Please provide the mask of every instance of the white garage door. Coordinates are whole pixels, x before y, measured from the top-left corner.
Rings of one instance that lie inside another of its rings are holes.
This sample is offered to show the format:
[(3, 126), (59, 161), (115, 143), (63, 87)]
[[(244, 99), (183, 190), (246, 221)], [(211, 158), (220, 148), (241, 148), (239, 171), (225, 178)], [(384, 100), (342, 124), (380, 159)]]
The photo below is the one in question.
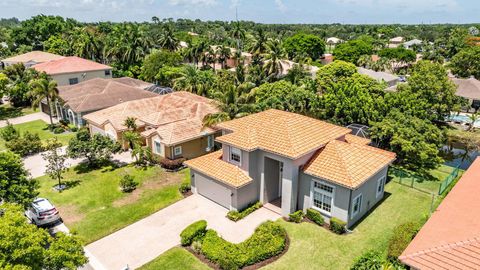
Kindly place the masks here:
[(104, 136), (106, 135), (104, 130), (93, 125), (90, 126), (92, 135), (95, 134), (100, 134)]
[(231, 204), (231, 190), (212, 180), (210, 180), (198, 174), (195, 174), (195, 186), (198, 193), (203, 196), (229, 209)]

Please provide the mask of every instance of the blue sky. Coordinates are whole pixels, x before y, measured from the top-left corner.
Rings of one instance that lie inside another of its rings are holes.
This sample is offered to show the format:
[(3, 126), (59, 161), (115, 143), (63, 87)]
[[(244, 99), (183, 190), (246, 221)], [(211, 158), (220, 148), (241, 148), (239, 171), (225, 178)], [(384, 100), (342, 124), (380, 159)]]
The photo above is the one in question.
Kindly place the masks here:
[(51, 14), (74, 18), (81, 21), (149, 21), (153, 15), (162, 18), (184, 18), (208, 20), (234, 20), (236, 8), (240, 19), (268, 23), (353, 23), (358, 24), (371, 23), (465, 23), (480, 22), (480, 0), (474, 0), (311, 0), (0, 0), (0, 17), (16, 17), (24, 19), (37, 14)]

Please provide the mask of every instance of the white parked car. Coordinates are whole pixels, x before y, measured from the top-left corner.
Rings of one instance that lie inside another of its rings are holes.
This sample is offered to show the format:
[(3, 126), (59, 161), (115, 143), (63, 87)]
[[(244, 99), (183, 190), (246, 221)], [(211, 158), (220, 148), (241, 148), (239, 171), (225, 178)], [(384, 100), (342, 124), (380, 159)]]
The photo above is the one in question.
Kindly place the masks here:
[(48, 200), (44, 198), (36, 198), (27, 210), (25, 214), (30, 221), (34, 224), (38, 226), (43, 226), (54, 223), (61, 220), (59, 212)]

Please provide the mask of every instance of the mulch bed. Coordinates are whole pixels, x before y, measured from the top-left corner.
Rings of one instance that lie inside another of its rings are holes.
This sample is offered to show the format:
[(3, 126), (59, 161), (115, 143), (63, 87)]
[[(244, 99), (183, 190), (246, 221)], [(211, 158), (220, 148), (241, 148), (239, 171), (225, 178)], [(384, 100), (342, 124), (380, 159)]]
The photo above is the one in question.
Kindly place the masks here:
[(190, 189), (189, 191), (182, 193), (183, 197), (186, 198), (194, 194), (193, 193)]
[[(290, 240), (288, 235), (286, 235), (285, 247), (283, 251), (279, 254), (270, 258), (256, 263), (252, 265), (251, 265), (246, 266), (240, 269), (244, 270), (255, 270), (260, 269), (260, 268), (272, 263), (279, 259), (281, 257), (288, 251), (290, 243)], [(183, 247), (187, 250), (206, 265), (215, 270), (222, 270), (218, 264), (214, 263), (207, 259), (204, 255), (200, 253), (200, 254), (196, 253), (190, 246), (188, 247)]]

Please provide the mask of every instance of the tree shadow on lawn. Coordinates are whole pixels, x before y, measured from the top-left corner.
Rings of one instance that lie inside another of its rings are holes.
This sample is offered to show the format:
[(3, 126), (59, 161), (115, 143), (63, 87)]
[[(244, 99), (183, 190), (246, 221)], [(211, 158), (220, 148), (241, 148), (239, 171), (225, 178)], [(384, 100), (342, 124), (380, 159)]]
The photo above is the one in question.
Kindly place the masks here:
[(101, 170), (102, 173), (106, 172), (110, 172), (122, 167), (121, 164), (119, 164), (113, 161), (107, 160), (109, 161), (103, 161), (97, 164), (91, 164), (86, 161), (80, 163), (72, 169), (78, 174), (83, 174), (91, 172), (97, 170)]
[[(81, 184), (81, 181), (79, 180), (64, 180), (63, 182), (62, 180), (62, 185), (66, 186), (61, 190), (64, 191), (65, 191), (73, 188)], [(57, 183), (51, 187), (54, 189), (56, 189), (57, 186), (58, 188), (58, 183)]]
[(390, 192), (386, 192), (385, 190), (382, 200), (381, 200), (377, 203), (361, 218), (354, 224), (348, 229), (351, 231), (355, 230), (356, 227), (372, 213), (386, 200), (392, 195)]

